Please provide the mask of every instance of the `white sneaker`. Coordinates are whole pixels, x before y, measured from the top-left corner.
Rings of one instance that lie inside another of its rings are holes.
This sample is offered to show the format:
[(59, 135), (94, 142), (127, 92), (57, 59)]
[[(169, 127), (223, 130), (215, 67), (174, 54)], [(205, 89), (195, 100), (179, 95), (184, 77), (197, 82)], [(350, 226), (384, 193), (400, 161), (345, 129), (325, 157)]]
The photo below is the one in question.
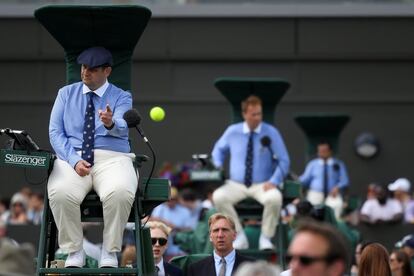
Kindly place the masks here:
[(116, 252), (108, 252), (106, 249), (102, 248), (102, 251), (99, 266), (100, 268), (105, 267), (118, 267), (118, 261), (117, 257)]
[(245, 231), (242, 231), (238, 233), (235, 240), (233, 241), (233, 245), (234, 249), (240, 250), (243, 249), (248, 249), (249, 247), (248, 239), (247, 238), (244, 232)]
[(274, 250), (275, 248), (275, 247), (271, 241), (270, 238), (266, 237), (265, 235), (261, 234), (259, 240), (259, 250)]
[(83, 249), (80, 250), (72, 253), (69, 253), (69, 254), (65, 262), (65, 267), (76, 267), (80, 268), (84, 266), (85, 264), (85, 253)]

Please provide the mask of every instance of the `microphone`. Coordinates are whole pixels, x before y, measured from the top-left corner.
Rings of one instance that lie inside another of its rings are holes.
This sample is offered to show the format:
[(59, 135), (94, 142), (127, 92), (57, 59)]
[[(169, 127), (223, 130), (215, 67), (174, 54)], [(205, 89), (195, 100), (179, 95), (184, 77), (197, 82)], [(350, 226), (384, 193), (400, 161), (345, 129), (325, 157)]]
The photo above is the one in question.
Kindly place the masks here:
[(144, 133), (144, 132), (140, 126), (139, 127), (141, 120), (141, 116), (138, 111), (139, 110), (134, 109), (130, 109), (124, 113), (123, 118), (126, 122), (128, 126), (128, 128), (136, 128), (139, 133), (143, 139), (145, 143), (148, 143), (148, 140)]
[(270, 151), (271, 157), (271, 161), (277, 161), (278, 159), (276, 155), (274, 153), (272, 148), (271, 147), (271, 142), (272, 142), (269, 136), (263, 136), (260, 141), (261, 141), (262, 146), (266, 148)]
[[(145, 197), (147, 193), (147, 188), (149, 183), (151, 179), (155, 168), (156, 160), (156, 155), (153, 149), (151, 144), (145, 135), (144, 132), (140, 126), (139, 126), (141, 122), (141, 116), (138, 111), (139, 110), (134, 109), (130, 109), (124, 113), (123, 118), (126, 122), (128, 126), (128, 128), (135, 128), (143, 139), (146, 144), (150, 150), (152, 154), (153, 160), (150, 172), (144, 187), (143, 196)], [(140, 215), (141, 219), (148, 215), (144, 213)]]
[[(263, 136), (260, 141), (263, 147), (266, 147), (269, 151), (271, 155), (271, 160), (272, 164), (274, 161), (276, 164), (276, 169), (278, 166), (281, 171), (282, 175), (283, 178), (285, 178), (286, 177), (282, 167), (280, 166), (279, 161), (276, 154), (274, 153), (272, 148), (271, 145), (272, 141), (269, 136), (265, 135), (267, 136)], [(282, 179), (282, 184), (283, 182), (283, 180)]]
[(41, 147), (39, 147), (25, 130), (13, 130), (9, 128), (5, 128), (7, 129), (0, 129), (0, 135), (6, 134), (7, 135), (11, 138), (12, 138), (14, 142), (12, 144), (12, 149), (21, 150), (35, 151), (39, 151)]

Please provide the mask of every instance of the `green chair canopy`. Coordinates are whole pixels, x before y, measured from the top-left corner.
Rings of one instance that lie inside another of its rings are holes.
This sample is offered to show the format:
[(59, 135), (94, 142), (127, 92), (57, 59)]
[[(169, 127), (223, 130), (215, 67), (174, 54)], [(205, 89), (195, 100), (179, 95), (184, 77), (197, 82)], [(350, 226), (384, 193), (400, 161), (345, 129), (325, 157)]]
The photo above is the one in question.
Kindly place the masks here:
[(110, 81), (124, 90), (130, 90), (131, 86), (131, 59), (134, 49), (146, 26), (151, 16), (151, 11), (145, 7), (128, 5), (129, 6), (80, 6), (72, 5), (70, 6), (60, 5), (58, 6), (47, 6), (37, 9), (34, 14), (36, 18), (58, 42), (64, 48), (67, 67), (67, 82), (68, 84), (80, 81), (80, 65), (77, 64), (76, 58), (84, 49), (95, 46), (101, 46), (106, 48), (111, 51), (114, 60), (113, 71), (110, 77)]
[(217, 78), (214, 83), (216, 87), (230, 103), (232, 107), (232, 123), (235, 123), (243, 121), (241, 109), (241, 102), (251, 95), (256, 95), (262, 100), (263, 106), (263, 120), (268, 123), (273, 124), (274, 120), (274, 113), (277, 105), (288, 89), (289, 89), (290, 85), (287, 81), (274, 78)]
[(350, 116), (344, 114), (322, 113), (307, 113), (295, 116), (295, 121), (305, 133), (308, 142), (307, 147), (307, 158), (310, 159), (316, 152), (317, 144), (321, 141), (326, 141), (330, 143), (332, 147), (334, 153), (336, 153), (338, 148), (339, 137), (341, 132), (349, 121), (350, 120)]

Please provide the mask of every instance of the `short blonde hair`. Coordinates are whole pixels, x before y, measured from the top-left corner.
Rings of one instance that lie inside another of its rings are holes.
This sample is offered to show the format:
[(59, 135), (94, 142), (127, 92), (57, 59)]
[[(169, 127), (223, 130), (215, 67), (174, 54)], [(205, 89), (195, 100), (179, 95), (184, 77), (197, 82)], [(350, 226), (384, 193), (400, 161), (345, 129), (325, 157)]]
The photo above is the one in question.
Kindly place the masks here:
[(252, 95), (248, 97), (241, 102), (241, 108), (243, 113), (245, 113), (247, 110), (248, 106), (254, 106), (258, 105), (262, 106), (262, 100), (258, 97), (254, 95)]
[(159, 229), (168, 237), (172, 229), (168, 226), (162, 222), (160, 221), (149, 221), (146, 225), (148, 228), (153, 229)]
[(221, 219), (223, 219), (227, 220), (231, 227), (233, 231), (236, 231), (235, 223), (233, 219), (229, 216), (226, 215), (222, 213), (216, 213), (211, 216), (210, 217), (208, 221), (209, 229), (211, 228), (211, 225)]

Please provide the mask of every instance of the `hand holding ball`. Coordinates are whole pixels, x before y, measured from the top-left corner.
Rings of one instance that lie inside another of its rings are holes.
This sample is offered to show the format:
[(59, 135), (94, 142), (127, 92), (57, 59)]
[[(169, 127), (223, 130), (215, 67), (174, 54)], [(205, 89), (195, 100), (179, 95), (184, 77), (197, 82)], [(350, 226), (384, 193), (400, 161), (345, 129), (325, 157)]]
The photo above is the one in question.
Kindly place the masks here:
[(164, 119), (165, 115), (165, 110), (164, 112), (163, 108), (156, 106), (157, 107), (153, 107), (150, 111), (150, 117), (153, 121), (158, 122), (162, 121)]

